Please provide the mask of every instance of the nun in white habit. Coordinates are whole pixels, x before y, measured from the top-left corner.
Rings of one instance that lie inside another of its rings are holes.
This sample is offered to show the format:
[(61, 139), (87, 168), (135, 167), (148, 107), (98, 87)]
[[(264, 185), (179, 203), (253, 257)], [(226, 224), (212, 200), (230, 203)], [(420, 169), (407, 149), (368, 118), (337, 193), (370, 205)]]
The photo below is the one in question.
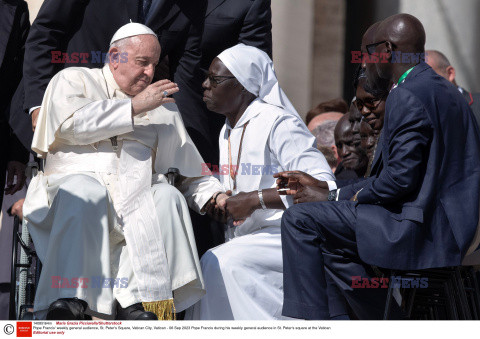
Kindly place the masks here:
[(334, 176), (323, 154), (316, 149), (315, 139), (309, 131), (279, 85), (274, 70), (272, 61), (267, 54), (257, 48), (239, 44), (221, 53), (211, 64), (207, 78), (203, 84), (205, 101), (209, 109), (226, 116), (226, 122), (219, 136), (220, 152), (220, 167), (217, 173), (225, 190), (232, 192), (232, 197), (226, 201), (226, 207), (231, 216), (227, 223), (226, 236), (227, 242), (206, 252), (200, 262), (205, 281), (206, 295), (196, 304), (187, 310), (187, 319), (238, 320), (262, 320), (281, 319), (283, 298), (282, 253), (280, 227), (283, 210), (294, 204), (290, 196), (278, 195), (274, 174), (281, 171), (294, 170), (303, 171), (322, 181), (334, 181)]

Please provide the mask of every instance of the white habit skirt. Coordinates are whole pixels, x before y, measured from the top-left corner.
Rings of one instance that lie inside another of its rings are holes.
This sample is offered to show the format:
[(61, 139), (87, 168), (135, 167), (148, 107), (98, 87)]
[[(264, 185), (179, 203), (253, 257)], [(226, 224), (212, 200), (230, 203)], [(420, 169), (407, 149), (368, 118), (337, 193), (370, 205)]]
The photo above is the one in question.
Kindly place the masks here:
[(283, 269), (280, 226), (275, 226), (262, 229), (252, 233), (235, 238), (206, 252), (201, 259), (201, 265), (207, 294), (196, 304), (187, 310), (185, 319), (192, 320), (264, 320), (289, 319), (281, 316), (283, 301)]

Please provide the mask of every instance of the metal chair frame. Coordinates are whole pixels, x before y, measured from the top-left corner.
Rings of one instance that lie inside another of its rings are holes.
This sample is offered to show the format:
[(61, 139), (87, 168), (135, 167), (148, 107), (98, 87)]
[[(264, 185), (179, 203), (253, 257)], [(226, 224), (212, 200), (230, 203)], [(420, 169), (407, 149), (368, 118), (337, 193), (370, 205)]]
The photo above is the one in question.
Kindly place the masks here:
[(390, 280), (384, 312), (384, 320), (390, 319), (390, 315), (393, 299), (393, 292), (394, 288), (391, 282), (393, 276), (401, 276), (402, 278), (415, 277), (424, 277), (428, 278), (428, 288), (424, 289), (419, 288), (405, 289), (402, 294), (403, 296), (403, 304), (407, 318), (412, 319), (428, 319), (432, 320), (436, 319), (455, 320), (478, 320), (480, 315), (480, 290), (475, 270), (470, 266), (458, 266), (456, 267), (450, 267), (403, 272), (391, 271)]

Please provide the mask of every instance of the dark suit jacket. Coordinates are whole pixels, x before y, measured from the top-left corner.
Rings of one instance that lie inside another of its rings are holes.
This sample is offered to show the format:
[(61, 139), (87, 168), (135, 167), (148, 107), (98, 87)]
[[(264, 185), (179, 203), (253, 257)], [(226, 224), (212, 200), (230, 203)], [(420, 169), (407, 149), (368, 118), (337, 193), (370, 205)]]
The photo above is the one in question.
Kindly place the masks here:
[(355, 171), (348, 169), (347, 169), (343, 166), (343, 162), (340, 162), (337, 167), (334, 174), (336, 179), (337, 187), (341, 187), (347, 184), (347, 183), (351, 183), (352, 180), (356, 182), (359, 178), (360, 179)]
[(464, 97), (469, 105), (475, 117), (478, 126), (480, 126), (480, 93), (472, 93), (462, 88), (462, 93)]
[(356, 185), (364, 187), (358, 195), (356, 234), (359, 253), (362, 260), (376, 266), (398, 269), (418, 269), (459, 265), (472, 241), (479, 220), (480, 154), (479, 130), (468, 104), (456, 88), (450, 85), (448, 81), (438, 75), (422, 61), (411, 72), (403, 83), (389, 93), (386, 105), (385, 122), (381, 139), (381, 155), (376, 159), (371, 177)]
[(8, 123), (11, 111), (17, 110), (21, 111), (22, 107), (21, 102), (12, 102), (12, 98), (17, 90), (22, 76), (22, 70), (24, 46), (29, 27), (30, 27), (29, 21), (28, 8), (26, 2), (22, 0), (0, 0), (0, 30), (2, 33), (0, 36), (0, 82), (2, 85), (2, 91), (0, 91), (0, 142), (1, 146), (0, 157), (0, 206), (2, 201), (5, 182), (5, 175), (6, 165), (8, 161), (14, 160), (27, 163), (29, 154), (26, 148), (22, 146), (18, 139), (13, 133)]

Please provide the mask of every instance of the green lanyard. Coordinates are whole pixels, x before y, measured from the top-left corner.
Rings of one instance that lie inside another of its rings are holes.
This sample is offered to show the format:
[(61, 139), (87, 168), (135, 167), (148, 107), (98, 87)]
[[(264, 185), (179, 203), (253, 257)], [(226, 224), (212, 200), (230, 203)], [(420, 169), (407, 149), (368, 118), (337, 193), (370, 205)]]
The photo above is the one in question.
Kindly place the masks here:
[(402, 75), (399, 79), (397, 83), (397, 85), (401, 83), (402, 83), (403, 79), (404, 81), (405, 79), (408, 75), (413, 69), (416, 66), (413, 66), (404, 73)]

